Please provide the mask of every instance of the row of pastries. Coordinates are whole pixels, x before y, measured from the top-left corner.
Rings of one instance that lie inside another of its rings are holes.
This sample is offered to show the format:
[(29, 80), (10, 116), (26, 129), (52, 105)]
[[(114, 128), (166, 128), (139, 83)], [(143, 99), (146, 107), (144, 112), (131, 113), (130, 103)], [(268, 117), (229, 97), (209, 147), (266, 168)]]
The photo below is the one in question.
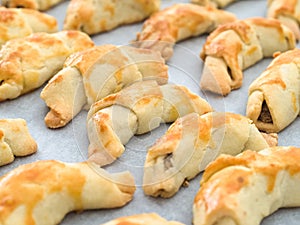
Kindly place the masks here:
[[(159, 127), (161, 123), (172, 123), (166, 133), (147, 149), (143, 179), (143, 190), (145, 195), (167, 198), (174, 196), (178, 190), (204, 170), (200, 189), (191, 205), (194, 225), (223, 224), (260, 224), (263, 218), (280, 208), (299, 206), (300, 199), (295, 197), (300, 185), (300, 148), (278, 146), (277, 133), (283, 130), (295, 120), (300, 111), (300, 93), (297, 40), (299, 36), (297, 12), (283, 11), (289, 1), (279, 0), (268, 1), (268, 18), (250, 18), (240, 21), (234, 14), (221, 9), (233, 1), (192, 1), (198, 4), (178, 3), (160, 11), (160, 1), (87, 1), (71, 0), (68, 4), (63, 31), (58, 31), (56, 19), (42, 12), (57, 5), (60, 1), (8, 1), (3, 1), (0, 10), (1, 29), (7, 31), (0, 39), (0, 105), (44, 86), (40, 94), (41, 98), (50, 109), (45, 118), (45, 126), (53, 130), (67, 126), (83, 110), (87, 110), (88, 161), (70, 164), (52, 159), (39, 161), (20, 166), (0, 178), (0, 224), (59, 224), (68, 212), (88, 209), (117, 208), (125, 205), (133, 199), (136, 189), (133, 175), (128, 172), (111, 174), (101, 167), (115, 162), (125, 151), (126, 145), (133, 136), (147, 133)], [(226, 97), (231, 91), (242, 86), (244, 70), (266, 57), (276, 57), (266, 69), (250, 86), (247, 107), (245, 116), (234, 113), (214, 111), (209, 102), (184, 86), (170, 83), (168, 62), (172, 58), (175, 44), (181, 40), (209, 33), (200, 54), (204, 65), (199, 82), (201, 89)], [(37, 144), (29, 133), (25, 119), (0, 119), (0, 165), (11, 163), (15, 156), (30, 155), (37, 151)], [(93, 35), (127, 24), (145, 20), (142, 29), (131, 46), (95, 45)], [(116, 219), (105, 224), (182, 224), (174, 221), (168, 221), (153, 212)]]

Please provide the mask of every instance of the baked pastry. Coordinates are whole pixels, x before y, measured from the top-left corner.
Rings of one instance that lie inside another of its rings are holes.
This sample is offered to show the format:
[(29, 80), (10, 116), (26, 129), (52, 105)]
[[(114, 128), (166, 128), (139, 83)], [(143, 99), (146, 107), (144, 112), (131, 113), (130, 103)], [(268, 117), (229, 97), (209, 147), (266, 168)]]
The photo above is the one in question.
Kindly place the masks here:
[(208, 164), (214, 160), (221, 154), (225, 154), (236, 155), (248, 149), (256, 151), (272, 146), (277, 145), (277, 134), (272, 134), (267, 138), (273, 142), (268, 143), (255, 126), (251, 120), (238, 114), (219, 112), (212, 112), (200, 116), (198, 113), (192, 113), (178, 119), (170, 126), (165, 135), (160, 138), (153, 146), (149, 148), (145, 162), (144, 170), (143, 187), (145, 194), (157, 197), (159, 196), (167, 198), (172, 196), (178, 191), (181, 186), (204, 170)]
[(125, 172), (116, 174), (111, 174), (91, 163), (84, 162), (82, 163), (65, 163), (53, 160), (39, 161), (33, 163), (20, 166), (0, 178), (0, 219), (3, 224), (16, 224), (20, 225), (37, 224), (57, 225), (69, 211), (81, 211), (85, 209), (91, 209), (114, 208), (123, 206), (131, 200), (135, 191), (135, 186), (133, 177), (129, 172)]
[(90, 108), (87, 119), (87, 130), (90, 143), (89, 148), (89, 160), (93, 161), (102, 166), (111, 163), (124, 152), (124, 145), (136, 134), (142, 134), (150, 131), (158, 127), (162, 121), (166, 123), (175, 121), (179, 117), (192, 112), (196, 112), (202, 114), (209, 112), (212, 110), (209, 104), (199, 96), (192, 93), (185, 87), (172, 84), (168, 84), (160, 86), (153, 80), (137, 82), (115, 94), (110, 95), (95, 103)]
[(0, 49), (3, 44), (9, 40), (16, 38), (24, 37), (36, 32), (46, 32), (50, 33), (57, 32), (58, 28), (56, 18), (54, 17), (38, 11), (29, 9), (14, 9), (10, 8), (0, 7), (0, 31), (1, 29), (0, 38)]
[(232, 3), (233, 2), (237, 1), (235, 0), (191, 0), (192, 3), (198, 4), (204, 6), (211, 5), (218, 8), (223, 8)]
[(283, 52), (295, 48), (295, 37), (291, 30), (286, 27), (276, 20), (272, 19), (258, 18), (258, 17), (238, 21), (221, 26), (209, 35), (204, 45), (200, 56), (204, 61), (204, 67), (200, 83), (201, 89), (224, 95), (229, 94), (232, 89), (237, 89), (241, 87), (243, 78), (242, 70), (243, 70), (253, 65), (264, 57), (271, 57), (275, 52), (279, 51)]
[(158, 50), (167, 61), (173, 54), (173, 47), (176, 42), (195, 36), (210, 32), (215, 29), (218, 25), (234, 21), (236, 18), (233, 14), (225, 11), (219, 10), (213, 7), (204, 7), (194, 4), (176, 4), (152, 15), (150, 18), (145, 21), (141, 32), (137, 34), (135, 45), (141, 48), (145, 48)]
[(50, 79), (57, 71), (61, 69), (66, 58), (73, 53), (93, 46), (94, 44), (88, 35), (79, 31), (63, 31), (51, 34), (42, 32), (33, 34), (29, 36), (8, 41), (0, 50), (0, 101), (17, 98), (19, 96), (35, 89), (41, 86), (46, 81)]
[(46, 103), (50, 110), (45, 119), (46, 125), (51, 128), (63, 127), (84, 108), (88, 108), (96, 101), (108, 95), (116, 92), (136, 81), (144, 79), (153, 79), (157, 80), (159, 84), (165, 84), (168, 80), (168, 68), (159, 53), (151, 50), (141, 49), (125, 46), (119, 47), (111, 45), (102, 45), (87, 49), (70, 55), (64, 64), (64, 68), (57, 73), (49, 82), (45, 88), (41, 91), (41, 97)]
[(124, 1), (102, 0), (71, 0), (67, 9), (64, 25), (63, 29), (68, 30), (79, 30), (85, 32), (89, 34), (94, 34), (110, 30), (115, 28), (121, 25), (139, 22), (148, 17), (153, 13), (159, 10), (160, 6), (160, 0), (128, 0)]
[(268, 67), (249, 87), (247, 108), (246, 113), (247, 117), (253, 120), (257, 127), (261, 130), (268, 132), (279, 132), (285, 128), (294, 121), (299, 114), (300, 110), (300, 75), (299, 71), (300, 63), (300, 49), (294, 49), (281, 54), (274, 59)]
[(64, 0), (2, 0), (2, 5), (6, 7), (17, 8), (28, 8), (36, 10), (46, 11), (47, 10), (54, 6), (63, 1)]
[(14, 161), (14, 156), (26, 156), (35, 153), (37, 150), (37, 144), (30, 134), (25, 120), (21, 119), (0, 119), (0, 166), (8, 164)]
[(298, 0), (268, 0), (267, 8), (267, 17), (272, 18), (278, 19), (279, 20), (285, 25), (291, 29), (294, 33), (296, 38), (299, 40), (300, 38), (300, 32), (299, 25), (300, 21), (299, 12), (299, 5), (300, 1)]
[(143, 213), (145, 214), (140, 214), (129, 216), (118, 218), (103, 224), (101, 225), (119, 225), (123, 224), (132, 225), (154, 225), (152, 224), (159, 225), (183, 225), (183, 224), (178, 222), (172, 221), (168, 221), (157, 214), (155, 213)]
[(222, 155), (215, 161), (209, 165), (202, 176), (201, 187), (195, 198), (193, 208), (193, 224), (198, 225), (211, 225), (215, 224), (222, 225), (236, 224), (251, 225), (259, 225), (263, 218), (269, 215), (282, 207), (295, 207), (300, 206), (300, 199), (298, 193), (300, 186), (300, 167), (299, 163), (300, 157), (300, 149), (293, 147), (273, 147), (257, 152), (249, 150), (237, 156)]

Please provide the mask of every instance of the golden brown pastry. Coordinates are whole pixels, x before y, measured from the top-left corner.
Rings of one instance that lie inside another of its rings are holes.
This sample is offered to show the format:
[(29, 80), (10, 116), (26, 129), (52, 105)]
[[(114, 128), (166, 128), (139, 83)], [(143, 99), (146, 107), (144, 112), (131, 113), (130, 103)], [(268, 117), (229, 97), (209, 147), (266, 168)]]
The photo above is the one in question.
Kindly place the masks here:
[(139, 22), (151, 15), (153, 13), (159, 10), (160, 6), (160, 0), (128, 0), (124, 1), (102, 0), (71, 0), (71, 1), (68, 7), (64, 23), (64, 30), (79, 30), (85, 32), (89, 34), (95, 34), (101, 32), (110, 30), (117, 27), (121, 25)]
[(79, 31), (63, 31), (51, 34), (42, 32), (33, 34), (24, 38), (13, 39), (4, 44), (0, 51), (0, 101), (17, 98), (19, 96), (35, 89), (39, 87), (53, 76), (57, 71), (61, 69), (66, 58), (73, 53), (93, 46), (94, 44), (88, 35)]
[(116, 92), (136, 81), (144, 79), (155, 79), (161, 84), (165, 84), (168, 80), (168, 68), (159, 53), (151, 50), (137, 48), (125, 46), (119, 47), (111, 45), (98, 46), (70, 55), (64, 64), (64, 68), (57, 73), (49, 82), (40, 95), (50, 109), (50, 111), (45, 118), (46, 125), (51, 128), (63, 127), (84, 108), (89, 108), (91, 104), (108, 95)]
[(223, 8), (232, 3), (236, 1), (237, 0), (191, 0), (192, 3), (198, 4), (204, 6), (211, 5), (218, 8)]
[[(214, 160), (221, 154), (225, 154), (236, 155), (248, 149), (257, 151), (269, 147), (268, 143), (250, 119), (238, 114), (219, 112), (213, 112), (202, 115), (192, 113), (178, 119), (170, 126), (165, 135), (160, 138), (148, 151), (144, 167), (144, 174), (143, 187), (145, 194), (157, 197), (159, 196), (167, 198), (173, 196), (183, 184), (192, 179), (206, 168), (207, 165)], [(271, 146), (277, 145), (277, 135), (275, 134), (268, 137)]]
[(183, 225), (183, 224), (178, 222), (172, 221), (168, 221), (157, 214), (155, 213), (143, 213), (145, 214), (140, 214), (129, 216), (118, 218), (103, 224), (101, 225), (154, 225), (152, 224), (159, 225)]
[(158, 127), (163, 122), (173, 122), (179, 117), (195, 111), (200, 114), (206, 113), (212, 110), (209, 104), (199, 96), (192, 93), (185, 87), (172, 84), (168, 84), (160, 86), (153, 80), (145, 81), (137, 82), (115, 94), (110, 95), (99, 101), (93, 104), (88, 114), (87, 121), (87, 125), (88, 135), (90, 143), (89, 148), (89, 160), (95, 162), (100, 165), (105, 165), (111, 163), (124, 152), (124, 145), (136, 134), (142, 134), (150, 131)]
[(281, 54), (275, 58), (264, 72), (250, 85), (248, 95), (248, 100), (246, 114), (249, 118), (253, 120), (257, 127), (261, 130), (268, 132), (279, 132), (285, 128), (294, 121), (299, 114), (300, 110), (300, 75), (299, 71), (300, 65), (300, 49), (294, 49)]
[(259, 225), (264, 217), (269, 215), (282, 207), (295, 207), (300, 206), (300, 196), (297, 194), (300, 187), (300, 149), (293, 147), (273, 147), (257, 152), (249, 150), (237, 156), (222, 155), (215, 161), (208, 166), (203, 175), (201, 182), (201, 187), (195, 198), (193, 208), (193, 225), (236, 225), (240, 224), (247, 225)]
[(36, 32), (45, 32), (50, 33), (57, 32), (58, 28), (56, 18), (54, 17), (38, 11), (29, 9), (16, 9), (0, 7), (0, 49), (3, 44), (9, 40), (16, 38), (24, 37)]
[(0, 166), (5, 165), (14, 161), (14, 156), (26, 156), (35, 153), (37, 150), (37, 144), (30, 134), (25, 120), (21, 119), (0, 119)]
[(111, 174), (91, 163), (84, 162), (82, 163), (65, 163), (52, 160), (47, 161), (38, 161), (33, 163), (20, 166), (0, 178), (0, 220), (2, 224), (8, 224), (29, 225), (40, 224), (55, 225), (59, 223), (69, 211), (81, 211), (85, 209), (91, 209), (114, 208), (123, 206), (127, 203), (132, 200), (135, 190), (135, 186), (133, 177), (129, 172), (125, 172), (116, 174)]
[(44, 11), (49, 9), (54, 6), (63, 1), (64, 0), (2, 0), (2, 5), (6, 7), (19, 8), (29, 8), (31, 9)]
[(220, 10), (213, 7), (203, 7), (198, 5), (186, 3), (188, 4), (176, 4), (152, 15), (150, 18), (145, 21), (141, 32), (137, 34), (136, 42), (134, 44), (139, 47), (157, 50), (161, 52), (162, 56), (167, 60), (173, 55), (173, 47), (176, 42), (195, 36), (210, 32), (215, 29), (218, 25), (234, 21), (237, 18), (231, 13)]
[(295, 37), (291, 30), (283, 25), (278, 21), (274, 19), (256, 18), (248, 18), (250, 19), (241, 20), (221, 26), (209, 35), (203, 48), (200, 55), (204, 62), (204, 67), (200, 83), (201, 88), (218, 94), (225, 95), (229, 94), (232, 89), (237, 89), (241, 87), (243, 79), (243, 70), (253, 65), (264, 57), (271, 57), (276, 51), (281, 51), (283, 52), (295, 48)]

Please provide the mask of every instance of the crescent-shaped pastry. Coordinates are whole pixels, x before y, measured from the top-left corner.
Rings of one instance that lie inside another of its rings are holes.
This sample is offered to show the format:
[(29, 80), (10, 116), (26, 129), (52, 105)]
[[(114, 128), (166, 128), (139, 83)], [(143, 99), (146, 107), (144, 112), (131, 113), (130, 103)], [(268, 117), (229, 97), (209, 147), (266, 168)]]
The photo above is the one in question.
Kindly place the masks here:
[(118, 47), (111, 45), (103, 45), (94, 47), (83, 51), (75, 53), (69, 56), (64, 64), (64, 68), (57, 73), (49, 82), (45, 88), (41, 91), (41, 97), (46, 103), (50, 110), (45, 118), (45, 122), (48, 127), (53, 128), (63, 127), (85, 107), (89, 108), (91, 104), (110, 94), (114, 93), (134, 82), (144, 79), (155, 79), (160, 84), (165, 84), (168, 80), (168, 68), (165, 64), (164, 60), (157, 51), (136, 48), (127, 46)]
[(137, 82), (115, 94), (110, 95), (103, 99), (93, 104), (88, 114), (87, 121), (87, 125), (88, 135), (90, 143), (89, 148), (89, 160), (93, 161), (102, 166), (111, 163), (124, 152), (124, 145), (136, 134), (142, 134), (150, 131), (158, 127), (161, 122), (173, 122), (179, 117), (192, 112), (196, 112), (202, 114), (212, 111), (211, 106), (203, 99), (199, 96), (192, 93), (185, 87), (171, 84), (159, 86), (155, 80)]
[(54, 17), (38, 11), (29, 9), (14, 9), (10, 8), (0, 7), (0, 49), (3, 44), (9, 40), (16, 38), (24, 37), (36, 32), (43, 32), (52, 33), (57, 32), (58, 28), (56, 18)]
[(128, 0), (124, 1), (104, 0), (71, 0), (68, 6), (63, 29), (68, 30), (79, 30), (85, 32), (89, 34), (94, 34), (110, 30), (115, 28), (121, 25), (139, 22), (148, 17), (153, 13), (159, 10), (160, 6), (160, 0)]
[(170, 126), (165, 135), (160, 138), (148, 151), (144, 167), (143, 187), (145, 194), (157, 197), (159, 196), (167, 198), (172, 196), (178, 191), (181, 186), (204, 170), (208, 164), (214, 160), (221, 154), (225, 154), (236, 155), (248, 149), (257, 151), (269, 147), (269, 145), (277, 145), (277, 134), (269, 135), (268, 140), (273, 140), (269, 144), (250, 119), (238, 114), (219, 112), (213, 112), (202, 115), (192, 113), (178, 119)]
[(295, 207), (300, 206), (300, 196), (297, 194), (300, 187), (300, 149), (293, 147), (273, 147), (257, 152), (249, 150), (235, 157), (227, 155), (220, 156), (218, 159), (209, 165), (202, 176), (201, 187), (194, 200), (193, 209), (193, 225), (236, 225), (240, 224), (247, 225), (259, 225), (263, 218), (283, 207)]
[(102, 225), (147, 225), (154, 225), (152, 224), (159, 225), (182, 225), (184, 224), (174, 221), (168, 221), (157, 214), (155, 213), (143, 213), (145, 214), (140, 214), (129, 216), (118, 218), (103, 224)]
[(90, 37), (84, 33), (79, 31), (62, 31), (56, 33), (50, 34), (42, 32), (33, 34), (27, 37), (10, 40), (3, 45), (0, 51), (0, 101), (17, 98), (19, 96), (35, 89), (39, 87), (53, 76), (57, 71), (61, 69), (66, 58), (73, 53), (93, 46), (94, 44)]
[(294, 49), (281, 54), (275, 58), (264, 72), (250, 85), (248, 95), (249, 95), (248, 100), (246, 114), (249, 118), (253, 120), (256, 125), (260, 130), (268, 132), (279, 132), (285, 128), (294, 121), (299, 114), (300, 110), (300, 75), (299, 71), (300, 63), (300, 49)]
[(17, 8), (28, 8), (36, 10), (46, 11), (47, 10), (54, 6), (63, 1), (64, 0), (2, 0), (2, 5), (6, 7)]
[(218, 8), (223, 8), (232, 3), (238, 0), (191, 0), (192, 3), (198, 4), (204, 6), (211, 5)]
[(152, 15), (150, 18), (145, 21), (141, 32), (137, 34), (135, 45), (141, 48), (144, 48), (158, 50), (167, 61), (173, 54), (173, 47), (176, 42), (195, 36), (210, 32), (215, 29), (218, 25), (234, 21), (237, 18), (231, 13), (211, 7), (204, 7), (194, 4), (190, 4), (176, 4)]
[(30, 134), (25, 120), (21, 119), (0, 119), (0, 166), (5, 165), (14, 161), (14, 156), (24, 156), (32, 154), (37, 151), (37, 144)]
[(132, 200), (135, 189), (134, 178), (129, 172), (125, 172), (116, 174), (110, 174), (92, 163), (85, 162), (81, 163), (65, 163), (52, 160), (46, 161), (38, 161), (33, 163), (20, 166), (0, 178), (0, 220), (2, 224), (7, 224), (30, 225), (39, 224), (56, 225), (63, 219), (65, 215), (71, 211), (81, 211), (87, 209), (93, 209), (114, 208), (123, 206), (127, 203)]
[(256, 18), (249, 18), (220, 26), (213, 32), (209, 35), (204, 45), (200, 55), (204, 62), (204, 67), (200, 83), (201, 89), (224, 95), (224, 96), (230, 93), (232, 89), (237, 89), (241, 87), (243, 78), (243, 70), (251, 66), (259, 61), (264, 57), (271, 57), (275, 52), (279, 51), (283, 52), (295, 48), (295, 38), (293, 32), (278, 21), (274, 19)]

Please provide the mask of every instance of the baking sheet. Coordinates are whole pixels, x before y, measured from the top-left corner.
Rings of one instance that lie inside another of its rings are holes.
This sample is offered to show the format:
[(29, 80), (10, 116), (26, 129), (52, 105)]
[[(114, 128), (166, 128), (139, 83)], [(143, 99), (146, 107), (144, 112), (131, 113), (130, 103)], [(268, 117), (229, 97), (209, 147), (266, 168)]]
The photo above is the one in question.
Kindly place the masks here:
[[(61, 224), (66, 225), (97, 225), (118, 217), (134, 214), (150, 212), (156, 212), (167, 219), (180, 221), (188, 225), (192, 223), (192, 206), (194, 197), (199, 188), (200, 175), (191, 181), (189, 187), (183, 188), (173, 197), (169, 199), (153, 198), (144, 195), (141, 187), (144, 161), (148, 145), (152, 145), (166, 130), (168, 125), (164, 125), (148, 134), (132, 138), (126, 147), (126, 151), (118, 161), (107, 167), (108, 171), (115, 172), (129, 170), (134, 174), (136, 180), (137, 188), (133, 201), (123, 208), (108, 210), (94, 210), (68, 214)], [(0, 103), (0, 118), (24, 118), (27, 122), (30, 132), (37, 142), (39, 147), (37, 153), (29, 157), (18, 158), (11, 164), (0, 168), (1, 176), (19, 165), (45, 159), (54, 159), (66, 162), (79, 162), (87, 159), (87, 152), (88, 142), (85, 125), (87, 111), (82, 111), (72, 122), (62, 129), (51, 130), (46, 127), (43, 118), (49, 110), (39, 96), (42, 88), (13, 100)], [(225, 111), (245, 114), (248, 86), (266, 67), (272, 59), (265, 59), (248, 69), (244, 71), (244, 80), (242, 88), (231, 93), (225, 98), (208, 93), (201, 92), (198, 85), (203, 64), (198, 56), (202, 46), (205, 41), (206, 35), (179, 42), (175, 47), (174, 57), (168, 62), (169, 68), (170, 82), (187, 86), (194, 92), (207, 99), (216, 111)], [(92, 36), (95, 43), (99, 45), (109, 43), (119, 45), (127, 45), (130, 41), (135, 39), (136, 32), (141, 31), (142, 23), (121, 27), (109, 32)], [(244, 0), (232, 4), (225, 9), (234, 13), (240, 19), (256, 16), (264, 16), (266, 12), (266, 0)], [(282, 209), (265, 219), (261, 224), (265, 225), (280, 225), (284, 224), (299, 225), (300, 217), (300, 208), (292, 208), (288, 209)], [(298, 117), (295, 122), (279, 134), (279, 145), (289, 145), (300, 146), (300, 120)], [(46, 12), (55, 16), (59, 21), (61, 30), (68, 1), (67, 1)], [(188, 2), (188, 0), (162, 0), (161, 9), (178, 2)]]

